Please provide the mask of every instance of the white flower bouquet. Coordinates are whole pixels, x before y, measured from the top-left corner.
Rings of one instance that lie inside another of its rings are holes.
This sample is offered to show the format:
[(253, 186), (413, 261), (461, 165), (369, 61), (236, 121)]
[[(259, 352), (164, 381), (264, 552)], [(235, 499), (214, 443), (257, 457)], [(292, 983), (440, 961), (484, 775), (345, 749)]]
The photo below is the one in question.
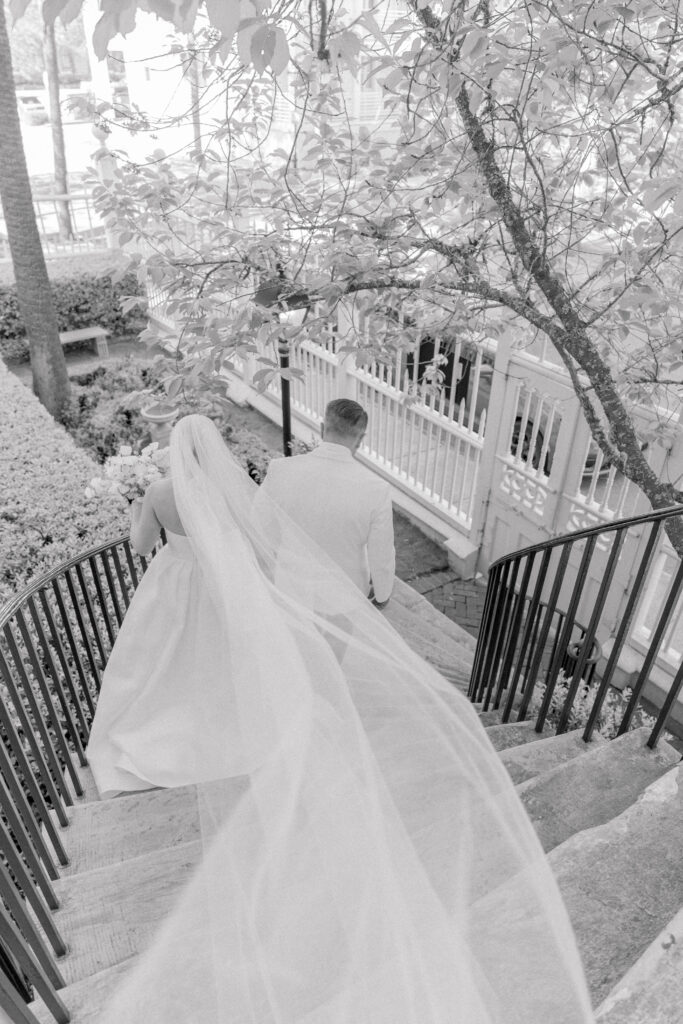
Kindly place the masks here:
[(104, 476), (93, 478), (85, 491), (86, 498), (108, 498), (112, 496), (122, 497), (129, 502), (142, 497), (151, 483), (163, 477), (169, 468), (169, 448), (160, 449), (158, 443), (153, 442), (136, 454), (130, 446), (122, 446), (117, 454), (108, 458), (104, 464)]

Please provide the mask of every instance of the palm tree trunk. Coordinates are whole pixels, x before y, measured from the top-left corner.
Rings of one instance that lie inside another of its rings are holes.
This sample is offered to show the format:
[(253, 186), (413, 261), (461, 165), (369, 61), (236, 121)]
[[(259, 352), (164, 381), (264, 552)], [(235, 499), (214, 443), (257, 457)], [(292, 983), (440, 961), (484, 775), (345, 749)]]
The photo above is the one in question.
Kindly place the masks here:
[[(58, 193), (64, 196), (68, 195), (68, 179), (66, 157), (60, 98), (58, 55), (54, 23), (45, 21), (43, 47), (49, 103), (49, 109), (53, 148), (55, 186)], [(56, 201), (56, 207), (60, 238), (66, 240), (73, 237), (73, 229), (68, 200)]]
[(46, 266), (36, 222), (18, 115), (4, 3), (0, 3), (0, 150), (0, 194), (14, 270), (19, 306), (28, 337), (33, 375), (33, 388), (42, 403), (54, 417), (61, 420), (67, 415), (69, 401), (69, 382), (63, 350), (59, 341), (57, 320)]

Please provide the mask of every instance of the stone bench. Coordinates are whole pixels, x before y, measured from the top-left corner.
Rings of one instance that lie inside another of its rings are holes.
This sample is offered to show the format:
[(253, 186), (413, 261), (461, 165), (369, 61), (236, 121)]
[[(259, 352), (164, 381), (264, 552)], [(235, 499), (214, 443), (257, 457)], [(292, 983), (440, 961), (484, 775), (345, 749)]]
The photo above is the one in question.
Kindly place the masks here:
[(108, 356), (108, 339), (110, 332), (103, 328), (98, 326), (91, 326), (73, 330), (58, 333), (63, 348), (70, 344), (82, 341), (93, 341), (95, 344), (98, 357), (104, 358)]

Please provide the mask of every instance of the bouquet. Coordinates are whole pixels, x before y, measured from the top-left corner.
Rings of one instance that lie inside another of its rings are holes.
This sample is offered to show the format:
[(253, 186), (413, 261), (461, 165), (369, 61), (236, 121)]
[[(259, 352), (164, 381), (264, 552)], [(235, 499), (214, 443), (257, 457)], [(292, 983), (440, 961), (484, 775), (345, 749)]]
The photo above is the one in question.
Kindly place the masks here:
[(142, 497), (150, 484), (164, 476), (169, 467), (169, 448), (160, 449), (157, 442), (153, 442), (136, 454), (130, 446), (122, 446), (117, 454), (108, 458), (104, 464), (104, 476), (93, 478), (85, 491), (86, 498), (118, 496), (125, 498), (129, 503)]

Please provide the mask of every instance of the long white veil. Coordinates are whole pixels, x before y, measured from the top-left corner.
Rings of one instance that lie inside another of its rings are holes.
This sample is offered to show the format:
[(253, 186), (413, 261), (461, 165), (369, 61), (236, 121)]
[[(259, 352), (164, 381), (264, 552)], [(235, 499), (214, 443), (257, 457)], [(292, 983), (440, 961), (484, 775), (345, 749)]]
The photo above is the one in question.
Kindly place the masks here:
[(263, 495), (230, 456), (214, 426), (203, 417), (189, 416), (175, 426), (171, 441), (171, 472), (178, 510), (229, 639), (230, 663), (225, 665), (224, 686), (232, 688), (242, 747), (235, 752), (235, 777), (201, 785), (204, 856), (189, 886), (103, 1017), (105, 1024), (585, 1024), (592, 1019), (586, 985), (568, 918), (539, 843), (511, 783), (469, 703), (407, 647), (383, 617), (321, 551)]

